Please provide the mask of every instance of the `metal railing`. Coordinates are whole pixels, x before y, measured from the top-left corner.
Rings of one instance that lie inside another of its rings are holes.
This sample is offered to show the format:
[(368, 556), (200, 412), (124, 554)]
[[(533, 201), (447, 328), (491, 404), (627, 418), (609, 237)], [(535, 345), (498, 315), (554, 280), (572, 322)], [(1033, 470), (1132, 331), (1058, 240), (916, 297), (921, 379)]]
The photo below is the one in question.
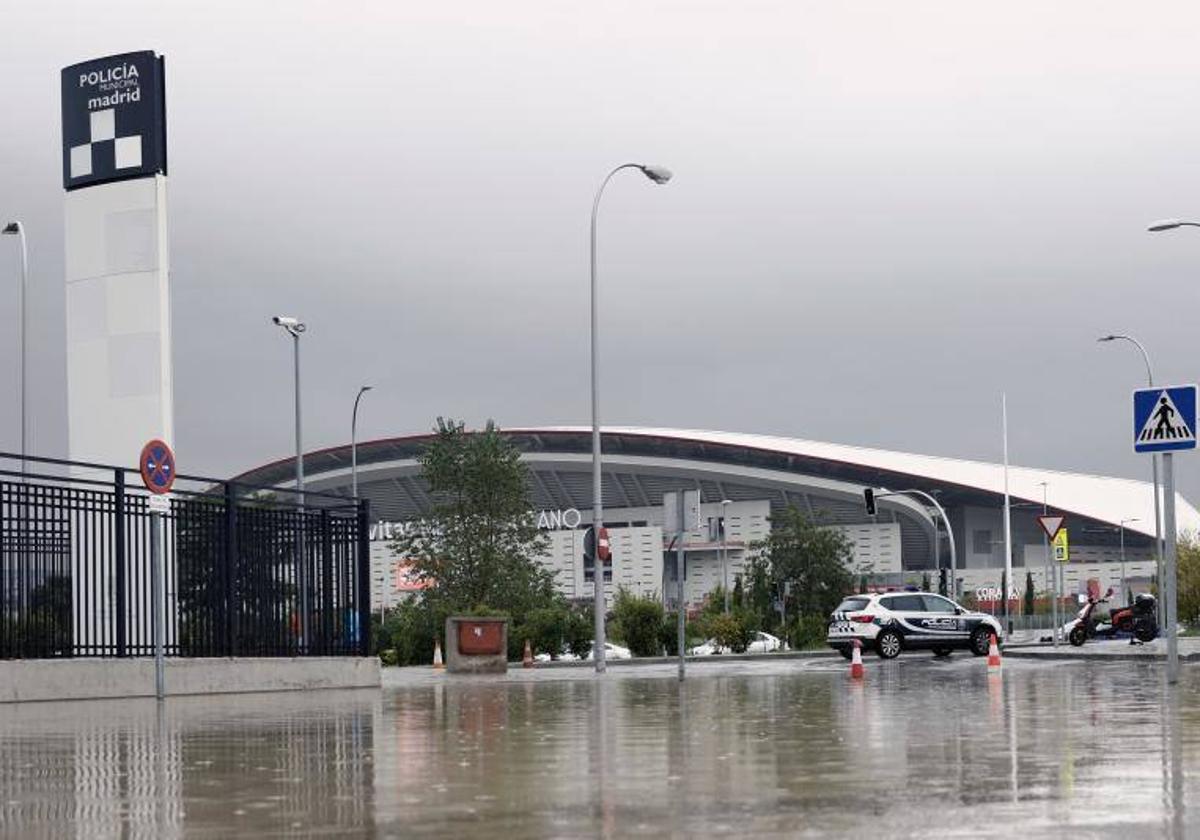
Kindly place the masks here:
[[(262, 487), (180, 474), (172, 491), (170, 510), (162, 515), (166, 603), (165, 654), (183, 657), (240, 656), (364, 655), (370, 648), (368, 502), (324, 493)], [(135, 469), (28, 456), (21, 472), (19, 455), (0, 453), (0, 658), (149, 656), (153, 654), (149, 495)]]

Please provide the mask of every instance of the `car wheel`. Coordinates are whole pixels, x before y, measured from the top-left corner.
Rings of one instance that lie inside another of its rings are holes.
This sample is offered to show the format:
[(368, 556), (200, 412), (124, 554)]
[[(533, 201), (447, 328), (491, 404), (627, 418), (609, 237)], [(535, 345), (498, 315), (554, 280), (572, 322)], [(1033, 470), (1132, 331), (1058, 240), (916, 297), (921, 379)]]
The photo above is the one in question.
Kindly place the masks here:
[(951, 655), (954, 649), (947, 647), (938, 647), (933, 649), (933, 652), (936, 657), (947, 657)]
[(989, 626), (985, 626), (977, 627), (970, 637), (970, 648), (972, 653), (977, 656), (984, 656), (988, 655), (990, 646), (991, 638), (994, 633), (993, 629)]
[(847, 648), (845, 649), (839, 649), (839, 652), (842, 657), (847, 660), (851, 660), (853, 656), (852, 649)]
[(877, 636), (876, 643), (876, 651), (879, 656), (884, 659), (892, 659), (900, 654), (902, 647), (902, 641), (899, 635), (895, 631), (889, 630), (885, 630)]
[(1085, 628), (1081, 626), (1076, 626), (1069, 632), (1068, 639), (1071, 645), (1078, 647), (1084, 644), (1087, 636)]

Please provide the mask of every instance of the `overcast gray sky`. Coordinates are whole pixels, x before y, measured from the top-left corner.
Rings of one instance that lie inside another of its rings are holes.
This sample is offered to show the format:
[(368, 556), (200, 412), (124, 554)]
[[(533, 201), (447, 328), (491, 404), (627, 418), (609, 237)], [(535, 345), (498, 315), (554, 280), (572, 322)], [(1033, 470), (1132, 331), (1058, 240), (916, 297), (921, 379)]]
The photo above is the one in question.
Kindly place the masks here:
[[(588, 221), (594, 189), (609, 167), (628, 160), (664, 163), (677, 177), (664, 188), (625, 172), (606, 192), (601, 234), (603, 421), (769, 433), (978, 459), (1000, 459), (1000, 392), (1008, 392), (1013, 463), (1145, 478), (1150, 464), (1130, 452), (1129, 392), (1144, 376), (1133, 347), (1095, 344), (1098, 333), (1129, 331), (1149, 345), (1160, 381), (1195, 381), (1200, 230), (1146, 234), (1148, 220), (1200, 214), (1199, 7), (1192, 3), (1009, 2), (249, 3), (5, 3), (0, 48), (4, 116), (0, 123), (0, 215), (26, 221), (32, 262), (32, 449), (40, 455), (66, 454), (59, 69), (107, 54), (151, 48), (167, 56), (176, 435), (181, 470), (224, 476), (288, 454), (292, 447), (290, 343), (267, 320), (275, 312), (299, 315), (311, 325), (304, 339), (306, 449), (348, 442), (351, 404), (359, 383), (375, 383), (359, 418), (362, 439), (428, 430), (438, 413), (508, 426), (588, 422)], [(1, 392), (0, 448), (17, 449), (15, 242), (0, 239)], [(1180, 458), (1182, 490), (1200, 498), (1197, 456)]]

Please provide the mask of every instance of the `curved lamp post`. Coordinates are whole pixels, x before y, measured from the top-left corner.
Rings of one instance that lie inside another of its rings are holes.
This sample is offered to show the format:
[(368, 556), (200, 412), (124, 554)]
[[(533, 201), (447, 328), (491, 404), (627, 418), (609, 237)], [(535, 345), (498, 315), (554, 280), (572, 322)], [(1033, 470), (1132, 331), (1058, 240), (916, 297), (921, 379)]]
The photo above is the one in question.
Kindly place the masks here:
[[(1151, 454), (1154, 506), (1156, 572), (1160, 593), (1163, 586), (1164, 576), (1161, 525), (1158, 462), (1158, 454)], [(1151, 362), (1147, 350), (1135, 337), (1123, 334), (1111, 334), (1097, 339), (1098, 342), (1124, 341), (1133, 344), (1141, 353), (1146, 369), (1148, 386), (1153, 388), (1153, 378)], [(1160, 598), (1158, 607), (1160, 626), (1164, 626), (1165, 619), (1163, 599)], [(1155, 225), (1176, 225), (1184, 223), (1170, 222), (1160, 222)], [(1151, 226), (1150, 230), (1165, 230), (1171, 228)]]
[[(673, 174), (663, 166), (628, 163), (616, 167), (604, 178), (595, 196), (591, 218), (590, 258), (591, 324), (591, 395), (593, 475), (592, 480), (593, 509), (592, 514), (592, 527), (597, 538), (603, 523), (601, 468), (601, 444), (599, 422), (598, 351), (597, 234), (597, 219), (601, 199), (605, 188), (614, 175), (625, 169), (637, 169), (656, 184), (665, 184)], [(593, 559), (595, 597), (594, 601), (595, 623), (594, 654), (596, 673), (605, 673), (605, 605), (603, 569), (598, 557)]]
[(351, 436), (352, 443), (351, 447), (352, 465), (352, 495), (357, 501), (358, 495), (357, 468), (356, 443), (356, 430), (357, 416), (360, 400), (365, 393), (373, 389), (372, 385), (364, 385), (360, 387), (353, 404)]

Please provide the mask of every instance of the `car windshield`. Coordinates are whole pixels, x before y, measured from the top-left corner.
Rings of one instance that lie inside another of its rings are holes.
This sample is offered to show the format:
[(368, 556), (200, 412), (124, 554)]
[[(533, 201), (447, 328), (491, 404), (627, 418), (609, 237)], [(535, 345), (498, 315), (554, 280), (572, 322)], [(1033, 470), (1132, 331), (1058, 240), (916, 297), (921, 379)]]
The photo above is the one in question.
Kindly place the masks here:
[(847, 597), (838, 606), (835, 611), (838, 612), (845, 612), (864, 610), (869, 603), (869, 599), (865, 597)]

